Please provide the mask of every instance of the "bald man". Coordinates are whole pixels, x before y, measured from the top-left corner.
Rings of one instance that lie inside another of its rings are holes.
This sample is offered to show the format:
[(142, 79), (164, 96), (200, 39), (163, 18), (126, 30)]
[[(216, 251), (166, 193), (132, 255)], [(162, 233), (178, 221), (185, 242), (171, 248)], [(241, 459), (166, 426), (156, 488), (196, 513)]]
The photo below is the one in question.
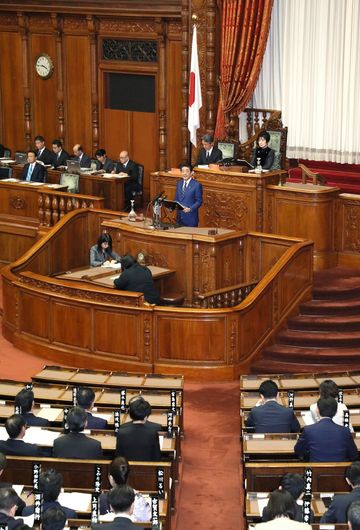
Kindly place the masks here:
[(129, 155), (127, 151), (121, 151), (119, 157), (119, 161), (116, 165), (116, 169), (112, 172), (122, 175), (128, 175), (131, 179), (125, 183), (125, 210), (130, 208), (130, 201), (133, 196), (133, 192), (137, 192), (139, 188), (138, 179), (138, 167), (135, 162), (129, 159)]
[(90, 168), (91, 166), (91, 158), (83, 152), (83, 148), (81, 144), (75, 144), (73, 148), (74, 159), (80, 162), (80, 168)]

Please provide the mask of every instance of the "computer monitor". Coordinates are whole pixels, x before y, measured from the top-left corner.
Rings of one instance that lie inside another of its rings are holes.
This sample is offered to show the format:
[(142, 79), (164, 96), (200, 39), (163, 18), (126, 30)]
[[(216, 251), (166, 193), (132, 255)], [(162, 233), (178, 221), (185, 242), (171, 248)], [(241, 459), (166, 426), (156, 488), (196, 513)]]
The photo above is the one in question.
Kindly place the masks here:
[(66, 190), (70, 193), (78, 193), (79, 191), (79, 174), (66, 173), (62, 173), (60, 179), (60, 184), (68, 186), (68, 190)]
[(27, 163), (27, 157), (26, 153), (22, 152), (16, 152), (15, 155), (15, 160), (16, 164), (23, 165)]
[(1, 180), (11, 178), (12, 176), (12, 172), (13, 172), (12, 168), (6, 167), (0, 167), (0, 178)]
[(74, 160), (70, 159), (71, 160), (67, 160), (67, 171), (70, 173), (80, 173), (80, 163), (78, 160)]
[(234, 144), (230, 142), (218, 142), (217, 147), (221, 150), (223, 157), (223, 159), (231, 159), (235, 158), (235, 144)]

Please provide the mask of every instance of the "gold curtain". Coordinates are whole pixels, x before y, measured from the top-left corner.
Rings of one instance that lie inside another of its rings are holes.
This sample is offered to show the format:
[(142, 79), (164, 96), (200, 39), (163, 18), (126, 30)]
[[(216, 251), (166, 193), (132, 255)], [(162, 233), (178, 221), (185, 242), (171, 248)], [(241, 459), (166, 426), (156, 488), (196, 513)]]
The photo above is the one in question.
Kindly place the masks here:
[(270, 25), (273, 0), (218, 0), (222, 18), (221, 30), (220, 81), (220, 93), (215, 134), (216, 138), (225, 138), (225, 125), (230, 113), (240, 113), (247, 105), (255, 88), (258, 79), (265, 50)]

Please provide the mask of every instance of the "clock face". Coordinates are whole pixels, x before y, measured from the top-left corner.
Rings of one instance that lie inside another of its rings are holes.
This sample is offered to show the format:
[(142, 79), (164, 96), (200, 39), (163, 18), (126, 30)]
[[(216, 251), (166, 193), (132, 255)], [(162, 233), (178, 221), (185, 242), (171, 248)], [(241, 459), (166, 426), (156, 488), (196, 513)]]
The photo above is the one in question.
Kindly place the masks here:
[(52, 75), (53, 69), (53, 64), (52, 60), (49, 55), (48, 55), (44, 53), (38, 56), (35, 62), (35, 68), (36, 72), (42, 79), (46, 79), (50, 77)]

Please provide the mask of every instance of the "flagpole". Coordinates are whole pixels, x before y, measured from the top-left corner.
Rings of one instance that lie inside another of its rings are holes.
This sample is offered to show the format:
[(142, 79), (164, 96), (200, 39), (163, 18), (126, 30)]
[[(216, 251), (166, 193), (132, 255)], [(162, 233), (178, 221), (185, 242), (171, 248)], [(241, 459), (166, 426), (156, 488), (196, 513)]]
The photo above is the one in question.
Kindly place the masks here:
[(198, 59), (197, 34), (197, 27), (196, 25), (197, 15), (193, 14), (192, 16), (193, 24), (190, 71), (189, 76), (189, 90), (188, 113), (188, 129), (190, 134), (189, 141), (189, 160), (191, 163), (192, 157), (192, 145), (197, 146), (197, 131), (200, 127), (200, 116), (199, 111), (202, 106), (202, 99), (201, 86), (200, 73)]

